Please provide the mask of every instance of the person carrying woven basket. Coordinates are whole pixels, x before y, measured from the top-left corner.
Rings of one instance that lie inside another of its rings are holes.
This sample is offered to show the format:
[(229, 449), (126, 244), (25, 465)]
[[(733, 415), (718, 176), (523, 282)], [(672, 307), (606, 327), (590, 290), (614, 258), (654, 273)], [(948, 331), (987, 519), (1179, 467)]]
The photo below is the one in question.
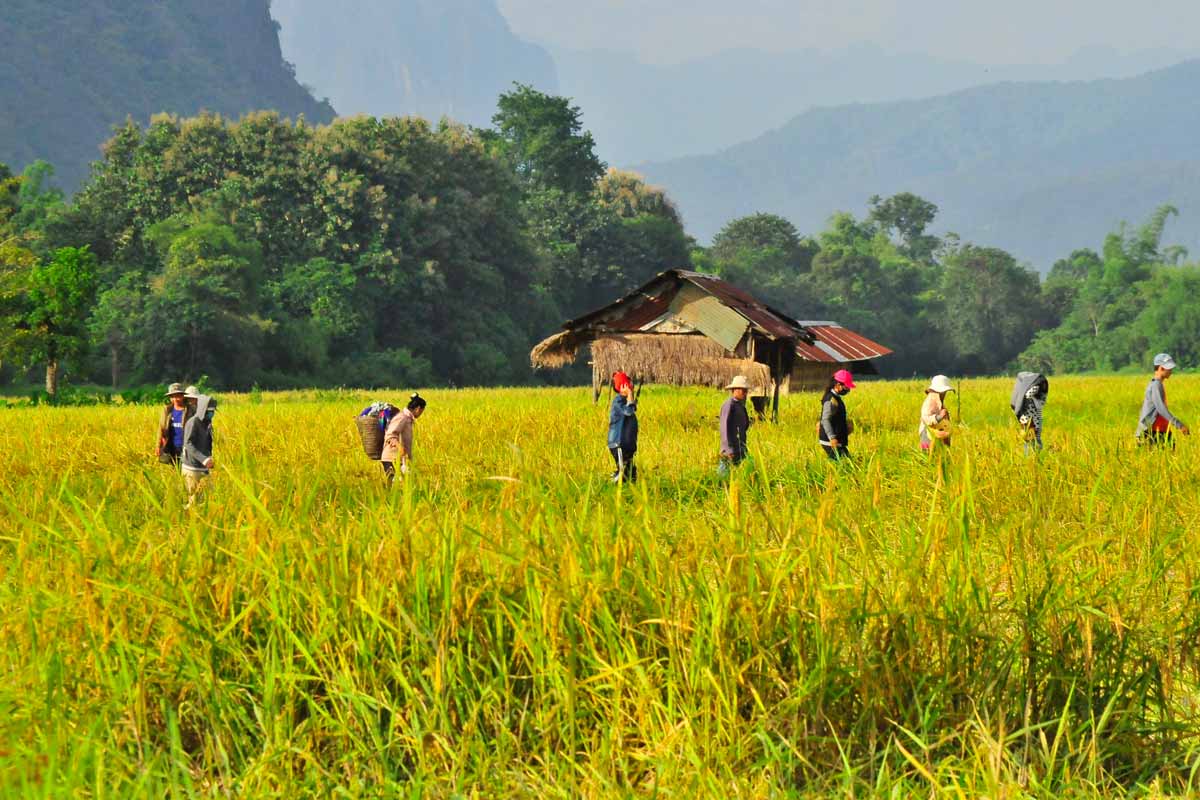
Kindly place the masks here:
[(919, 433), (921, 450), (929, 452), (936, 443), (949, 448), (951, 440), (950, 412), (945, 407), (945, 396), (955, 389), (945, 375), (936, 375), (925, 392), (925, 398), (921, 407)]
[(388, 425), (384, 437), (384, 445), (380, 460), (384, 474), (389, 485), (394, 481), (397, 461), (399, 462), (399, 470), (403, 476), (408, 473), (413, 451), (413, 431), (416, 420), (422, 415), (428, 402), (417, 393), (413, 393), (406, 407), (396, 414)]

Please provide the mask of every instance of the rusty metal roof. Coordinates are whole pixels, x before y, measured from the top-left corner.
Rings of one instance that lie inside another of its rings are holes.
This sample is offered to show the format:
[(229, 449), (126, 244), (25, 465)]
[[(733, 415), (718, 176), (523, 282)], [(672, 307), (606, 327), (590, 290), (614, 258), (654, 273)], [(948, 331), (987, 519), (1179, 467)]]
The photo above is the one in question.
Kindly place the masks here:
[(772, 338), (793, 338), (802, 335), (802, 328), (796, 321), (760, 302), (744, 291), (714, 276), (690, 271), (679, 271), (680, 277), (700, 287), (743, 316), (753, 325)]
[(743, 290), (714, 276), (687, 270), (668, 270), (660, 274), (635, 291), (602, 308), (565, 323), (563, 329), (585, 332), (590, 328), (596, 332), (639, 332), (660, 317), (670, 312), (671, 303), (684, 285), (690, 283), (715, 298), (745, 319), (752, 328), (772, 339), (795, 340), (797, 357), (803, 360), (828, 363), (849, 363), (890, 355), (893, 351), (831, 321), (799, 321), (759, 301)]
[(846, 328), (835, 322), (825, 321), (811, 321), (799, 323), (813, 335), (813, 342), (807, 343), (802, 341), (797, 343), (797, 354), (802, 360), (830, 363), (848, 363), (876, 358), (892, 354), (892, 350)]

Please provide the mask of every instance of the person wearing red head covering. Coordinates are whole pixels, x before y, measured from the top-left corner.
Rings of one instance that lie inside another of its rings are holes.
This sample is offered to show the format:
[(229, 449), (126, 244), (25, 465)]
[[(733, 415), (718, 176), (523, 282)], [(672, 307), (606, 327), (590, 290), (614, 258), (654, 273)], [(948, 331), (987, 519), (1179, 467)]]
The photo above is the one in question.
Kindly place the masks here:
[(822, 412), (818, 428), (819, 442), (829, 458), (833, 460), (849, 457), (848, 442), (853, 426), (849, 421), (843, 397), (856, 387), (853, 378), (848, 370), (843, 369), (836, 372), (831, 378), (822, 397)]
[(607, 445), (617, 467), (612, 477), (613, 482), (635, 481), (638, 474), (633, 461), (637, 451), (638, 431), (636, 400), (632, 382), (628, 375), (623, 372), (617, 372), (613, 374), (612, 383), (615, 394), (611, 405)]

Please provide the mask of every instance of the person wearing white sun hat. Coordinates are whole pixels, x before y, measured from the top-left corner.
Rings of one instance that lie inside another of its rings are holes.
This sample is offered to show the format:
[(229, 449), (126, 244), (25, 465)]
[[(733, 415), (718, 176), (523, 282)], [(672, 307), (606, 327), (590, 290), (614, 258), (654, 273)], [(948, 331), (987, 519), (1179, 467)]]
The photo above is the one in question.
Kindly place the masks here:
[(1169, 411), (1167, 405), (1164, 383), (1178, 366), (1167, 352), (1156, 355), (1153, 362), (1155, 369), (1154, 374), (1146, 389), (1136, 434), (1139, 444), (1144, 442), (1154, 446), (1163, 445), (1174, 448), (1174, 443), (1171, 428), (1175, 428), (1185, 435), (1190, 435), (1189, 427)]
[(948, 393), (955, 390), (946, 375), (935, 375), (925, 391), (925, 398), (921, 408), (919, 433), (921, 450), (928, 452), (933, 448), (935, 442), (949, 448), (951, 438), (950, 413), (945, 407), (945, 398)]
[(723, 405), (720, 412), (720, 450), (721, 470), (723, 474), (732, 466), (736, 466), (746, 459), (747, 451), (747, 434), (751, 423), (746, 407), (746, 398), (751, 387), (746, 376), (738, 375), (732, 379), (725, 388), (730, 392), (730, 396)]

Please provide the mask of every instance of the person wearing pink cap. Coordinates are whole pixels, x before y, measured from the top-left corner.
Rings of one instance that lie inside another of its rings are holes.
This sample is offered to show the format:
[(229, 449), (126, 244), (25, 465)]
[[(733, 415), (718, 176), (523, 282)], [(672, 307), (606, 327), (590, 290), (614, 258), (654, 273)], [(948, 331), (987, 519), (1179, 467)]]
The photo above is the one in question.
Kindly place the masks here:
[(822, 397), (822, 411), (819, 426), (819, 443), (831, 460), (849, 457), (848, 441), (854, 427), (848, 419), (844, 398), (855, 386), (853, 377), (848, 370), (843, 369), (836, 372), (831, 378)]

